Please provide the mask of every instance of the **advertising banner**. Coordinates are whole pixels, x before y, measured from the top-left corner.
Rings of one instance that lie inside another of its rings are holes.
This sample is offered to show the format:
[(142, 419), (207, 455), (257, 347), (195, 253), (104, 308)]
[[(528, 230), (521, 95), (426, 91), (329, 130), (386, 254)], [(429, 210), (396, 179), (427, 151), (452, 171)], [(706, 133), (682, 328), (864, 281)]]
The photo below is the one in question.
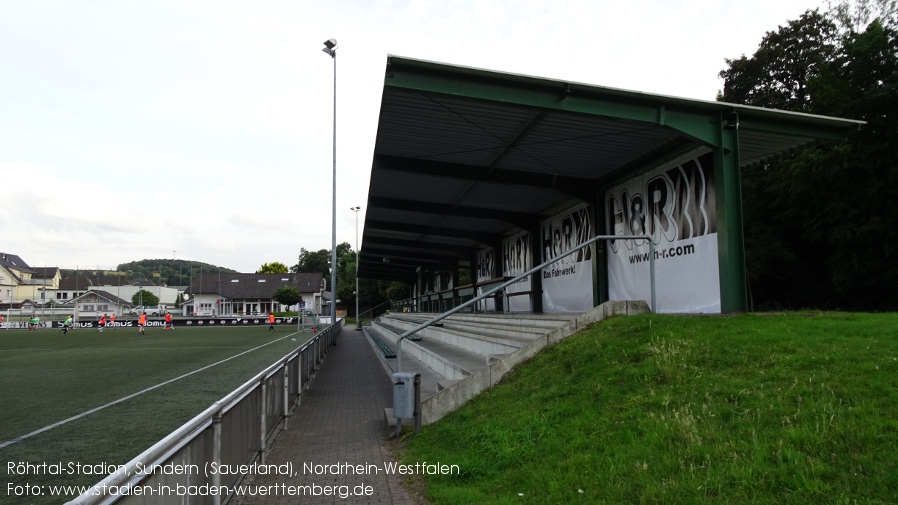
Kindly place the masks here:
[[(655, 246), (657, 312), (720, 313), (720, 303), (717, 236), (716, 196), (713, 180), (713, 159), (708, 151), (687, 156), (619, 185), (606, 194), (609, 235), (650, 235)], [(649, 246), (646, 241), (616, 240), (609, 242), (608, 266), (610, 299), (615, 300), (650, 300), (650, 279)]]
[[(513, 277), (523, 273), (532, 268), (532, 247), (530, 233), (525, 231), (505, 239), (502, 243), (503, 265), (503, 277)], [(505, 288), (506, 298), (508, 306), (506, 310), (510, 312), (528, 312), (532, 311), (529, 294), (532, 288), (531, 280), (528, 276)]]
[[(174, 318), (171, 323), (175, 327), (203, 327), (263, 326), (267, 328), (268, 324), (267, 316), (232, 317), (220, 316), (221, 317), (191, 318)], [(106, 329), (111, 330), (119, 328), (132, 328), (136, 330), (138, 326), (136, 319), (120, 319), (113, 323), (107, 323)], [(96, 319), (86, 319), (74, 323), (74, 329), (98, 329), (98, 323)], [(301, 322), (295, 317), (276, 317), (275, 325), (295, 325)], [(163, 328), (165, 324), (164, 318), (156, 317), (147, 319), (147, 328)], [(62, 328), (62, 321), (54, 321), (49, 323), (54, 328)], [(307, 318), (310, 325), (316, 318)]]
[[(485, 287), (480, 286), (481, 283), (496, 278), (495, 257), (495, 248), (489, 248), (478, 251), (476, 258), (477, 263), (476, 268), (476, 282), (478, 285), (476, 295), (480, 295), (491, 288), (489, 286)], [(493, 298), (489, 298), (476, 303), (476, 310), (481, 312), (484, 311), (496, 311), (495, 301)]]
[[(593, 309), (593, 246), (591, 245), (563, 258), (542, 270), (543, 310), (547, 313), (574, 312), (584, 312)], [(544, 256), (542, 261), (548, 261), (593, 238), (593, 231), (588, 206), (584, 204), (557, 215), (541, 223), (541, 244)]]

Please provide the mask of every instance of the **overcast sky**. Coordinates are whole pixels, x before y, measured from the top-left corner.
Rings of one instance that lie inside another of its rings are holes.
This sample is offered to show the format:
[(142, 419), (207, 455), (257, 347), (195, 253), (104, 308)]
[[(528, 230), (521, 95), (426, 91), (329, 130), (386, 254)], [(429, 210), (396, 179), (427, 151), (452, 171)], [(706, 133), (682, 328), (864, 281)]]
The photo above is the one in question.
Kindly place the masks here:
[(272, 260), (295, 265), (300, 251), (331, 248), (333, 62), (321, 49), (326, 38), (337, 38), (337, 241), (356, 245), (355, 216), (350, 207), (363, 206), (358, 218), (361, 236), (387, 54), (473, 67), (711, 101), (723, 84), (717, 76), (727, 59), (754, 52), (763, 35), (821, 3), (815, 0), (698, 1), (492, 0), (417, 1), (133, 0), (0, 0), (0, 251), (16, 254), (32, 266), (107, 268), (138, 259), (175, 258), (201, 261), (249, 273)]

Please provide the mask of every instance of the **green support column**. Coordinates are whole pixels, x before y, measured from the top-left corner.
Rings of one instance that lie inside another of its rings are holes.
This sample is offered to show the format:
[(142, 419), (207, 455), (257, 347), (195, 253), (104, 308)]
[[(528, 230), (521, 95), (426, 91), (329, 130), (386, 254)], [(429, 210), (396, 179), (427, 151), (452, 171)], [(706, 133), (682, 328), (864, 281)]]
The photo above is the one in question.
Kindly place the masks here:
[(422, 268), (418, 268), (416, 272), (416, 283), (417, 287), (416, 298), (416, 303), (415, 312), (425, 312), (424, 301), (424, 293), (426, 289), (426, 285), (425, 281), (424, 272)]
[(719, 124), (720, 138), (719, 146), (714, 151), (714, 172), (717, 201), (718, 227), (718, 248), (721, 306), (721, 313), (747, 312), (748, 311), (742, 203), (740, 161), (739, 156), (739, 117), (735, 111), (727, 115), (721, 115)]
[[(542, 271), (538, 271), (530, 275), (531, 283), (531, 293), (530, 297), (532, 313), (537, 314), (543, 313), (542, 276)], [(535, 266), (546, 260), (541, 246), (542, 230), (539, 221), (530, 228), (530, 244), (533, 262), (531, 266)]]
[[(593, 264), (594, 307), (609, 300), (608, 265), (607, 254), (606, 250), (608, 245), (606, 241), (598, 241), (595, 245), (595, 251)], [(592, 206), (593, 236), (609, 234), (606, 228), (605, 193), (604, 188), (596, 195)]]

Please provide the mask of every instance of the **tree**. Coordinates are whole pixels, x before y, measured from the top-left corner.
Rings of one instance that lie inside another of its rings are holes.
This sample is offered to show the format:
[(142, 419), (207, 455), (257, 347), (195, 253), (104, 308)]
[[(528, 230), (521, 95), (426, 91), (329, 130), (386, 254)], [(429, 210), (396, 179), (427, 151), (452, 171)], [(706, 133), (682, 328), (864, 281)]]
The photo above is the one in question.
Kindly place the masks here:
[(390, 281), (388, 282), (383, 282), (381, 288), (387, 300), (400, 300), (410, 298), (410, 288), (408, 284), (396, 281)]
[(276, 290), (272, 298), (275, 301), (285, 306), (290, 306), (298, 304), (302, 299), (301, 293), (296, 288), (289, 286), (282, 286)]
[(874, 21), (878, 20), (882, 26), (893, 27), (898, 23), (898, 0), (844, 0), (838, 3), (827, 2), (831, 16), (839, 27), (842, 34), (847, 35), (858, 33)]
[(782, 159), (768, 165), (750, 168), (742, 173), (747, 266), (752, 297), (762, 306), (797, 308), (892, 308), (898, 306), (898, 295), (892, 287), (898, 280), (898, 268), (895, 261), (898, 227), (898, 209), (887, 203), (898, 199), (898, 55), (898, 36), (893, 11), (888, 25), (876, 19), (861, 33), (845, 20), (846, 12), (864, 12), (866, 2), (856, 2), (833, 15), (809, 11), (774, 34), (768, 32), (754, 56), (727, 61), (730, 68), (720, 74), (726, 81), (721, 99), (733, 102), (866, 120), (868, 124), (845, 142), (825, 144)]
[(337, 281), (337, 297), (346, 307), (355, 307), (356, 293), (356, 253), (350, 248), (348, 243), (344, 243), (337, 246), (338, 258)]
[(829, 18), (815, 10), (808, 10), (798, 19), (780, 27), (776, 32), (767, 32), (758, 49), (750, 59), (743, 55), (736, 60), (725, 59), (729, 68), (720, 72), (718, 76), (725, 80), (723, 93), (717, 97), (723, 101), (786, 110), (806, 112), (810, 106), (809, 84), (814, 77), (820, 75), (822, 67), (833, 60), (836, 52), (835, 38), (836, 26)]
[(140, 290), (132, 296), (132, 303), (135, 305), (154, 306), (159, 304), (159, 298), (151, 292), (144, 290)]
[(329, 278), (330, 274), (329, 264), (330, 258), (330, 251), (323, 249), (314, 252), (301, 248), (300, 254), (298, 259), (298, 263), (291, 268), (291, 272), (296, 273), (321, 273), (325, 278)]
[(255, 273), (260, 274), (269, 274), (288, 273), (288, 267), (282, 263), (278, 262), (273, 262), (271, 263), (263, 263)]

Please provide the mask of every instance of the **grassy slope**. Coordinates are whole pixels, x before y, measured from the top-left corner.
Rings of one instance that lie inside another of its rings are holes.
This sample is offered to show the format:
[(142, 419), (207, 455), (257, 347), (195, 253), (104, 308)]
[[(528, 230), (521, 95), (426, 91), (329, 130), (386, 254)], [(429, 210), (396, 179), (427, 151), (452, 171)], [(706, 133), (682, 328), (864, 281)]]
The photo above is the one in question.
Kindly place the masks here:
[[(137, 330), (76, 330), (65, 335), (55, 330), (44, 330), (37, 332), (13, 331), (0, 333), (0, 440), (5, 441), (258, 346), (288, 336), (295, 328), (280, 328), (274, 333), (263, 326), (248, 328), (179, 328), (173, 332), (153, 328), (143, 337), (136, 336)], [(0, 459), (6, 475), (6, 462), (108, 464), (123, 464), (156, 442), (308, 339), (312, 334), (305, 333), (278, 341), (256, 351), (79, 419), (0, 450)], [(24, 503), (7, 495), (6, 483), (39, 485), (52, 484), (94, 484), (106, 476), (7, 476), (0, 492), (0, 503)], [(26, 503), (61, 503), (57, 500), (34, 498)]]
[(439, 462), (461, 466), (460, 476), (427, 476), (428, 497), (434, 504), (533, 503), (898, 503), (898, 314), (791, 314), (769, 316), (709, 317), (643, 316), (618, 318), (594, 325), (522, 365), (497, 386), (411, 440), (404, 450), (405, 462)]

